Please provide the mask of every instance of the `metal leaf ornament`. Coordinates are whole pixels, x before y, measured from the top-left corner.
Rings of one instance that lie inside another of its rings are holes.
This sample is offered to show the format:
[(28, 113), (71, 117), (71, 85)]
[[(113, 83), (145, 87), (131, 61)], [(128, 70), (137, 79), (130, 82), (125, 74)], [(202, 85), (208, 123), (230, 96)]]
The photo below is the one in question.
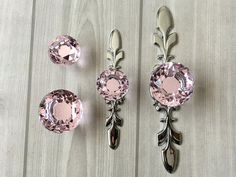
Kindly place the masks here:
[[(172, 117), (172, 112), (178, 109), (173, 107), (168, 107), (160, 104), (156, 99), (154, 105), (157, 111), (161, 111), (165, 113), (165, 117), (160, 120), (164, 125), (162, 130), (158, 134), (158, 145), (163, 147), (162, 152), (162, 160), (164, 165), (166, 169), (169, 173), (173, 173), (176, 169), (178, 164), (179, 155), (179, 151), (175, 148), (174, 143), (180, 145), (182, 142), (182, 136), (181, 132), (175, 130), (172, 123), (177, 120)], [(175, 32), (170, 33), (174, 26), (173, 21), (172, 15), (167, 7), (163, 6), (158, 10), (157, 15), (157, 24), (156, 31), (154, 34), (154, 44), (160, 48), (162, 54), (157, 57), (162, 63), (166, 63), (175, 58), (173, 55), (169, 55), (171, 49), (177, 42), (177, 33)], [(155, 67), (159, 66), (158, 63)]]
[(121, 100), (117, 102), (113, 101), (111, 101), (108, 103), (110, 108), (108, 110), (110, 113), (106, 120), (106, 126), (108, 129), (108, 140), (109, 145), (112, 149), (116, 149), (118, 147), (120, 139), (119, 140), (120, 134), (120, 129), (117, 127), (121, 127), (123, 124), (123, 120), (119, 117), (118, 112), (121, 110), (118, 107), (118, 105), (123, 103), (123, 100)]
[(122, 46), (121, 36), (119, 31), (115, 29), (111, 32), (109, 40), (109, 47), (107, 51), (107, 58), (110, 62), (109, 68), (101, 73), (97, 80), (97, 88), (100, 93), (104, 98), (109, 108), (109, 114), (106, 119), (106, 125), (107, 129), (108, 141), (110, 148), (114, 149), (114, 150), (118, 148), (120, 140), (120, 136), (121, 132), (119, 127), (122, 127), (123, 121), (118, 114), (121, 109), (117, 107), (124, 103), (126, 93), (128, 92), (129, 83), (126, 75), (120, 70), (122, 66), (119, 66), (119, 62), (124, 58), (124, 52), (125, 51), (121, 50)]
[(174, 129), (173, 125), (172, 127), (172, 122), (176, 121), (178, 119), (174, 119), (172, 116), (173, 111), (174, 111), (180, 108), (168, 108), (163, 106), (158, 103), (155, 103), (155, 104), (157, 111), (161, 111), (165, 112), (165, 117), (161, 119), (161, 122), (164, 123), (164, 127), (158, 134), (158, 145), (160, 146), (164, 146), (164, 148), (162, 150), (162, 159), (164, 163), (164, 165), (167, 171), (170, 173), (174, 172), (177, 167), (179, 156), (179, 151), (174, 147), (173, 143), (180, 145), (182, 142), (182, 133)]
[(174, 32), (170, 34), (170, 32), (173, 28), (173, 21), (172, 16), (168, 8), (164, 6), (158, 10), (157, 17), (157, 31), (158, 32), (154, 33), (154, 45), (157, 45), (160, 49), (162, 51), (163, 55), (162, 59), (163, 63), (166, 62), (171, 61), (169, 60), (173, 57), (169, 56), (169, 54), (170, 50), (173, 45), (177, 43), (177, 33)]
[(119, 66), (118, 65), (119, 61), (124, 58), (124, 51), (122, 51), (120, 50), (122, 46), (120, 32), (119, 34), (118, 30), (113, 30), (111, 33), (110, 38), (109, 45), (110, 43), (109, 48), (107, 54), (107, 59), (111, 61), (112, 61), (112, 63), (111, 67), (114, 68), (118, 69), (121, 67)]

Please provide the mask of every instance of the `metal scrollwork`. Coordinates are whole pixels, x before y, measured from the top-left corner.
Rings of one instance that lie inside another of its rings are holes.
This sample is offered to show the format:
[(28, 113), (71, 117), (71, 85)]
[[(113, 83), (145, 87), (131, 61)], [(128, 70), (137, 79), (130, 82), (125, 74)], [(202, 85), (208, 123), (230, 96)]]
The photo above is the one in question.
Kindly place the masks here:
[[(123, 120), (119, 117), (118, 113), (121, 109), (117, 107), (122, 104), (124, 104), (123, 103), (125, 99), (124, 97), (120, 98), (121, 99), (110, 101), (106, 100), (107, 105), (108, 103), (109, 108), (108, 110), (110, 113), (106, 120), (106, 126), (108, 130), (108, 141), (109, 145), (112, 149), (116, 149), (119, 145), (120, 139), (120, 131), (119, 126), (120, 128), (123, 124)], [(120, 49), (122, 48), (122, 44), (121, 37), (119, 31), (115, 29), (111, 32), (109, 42), (109, 48), (107, 51), (107, 58), (111, 63), (109, 66), (110, 69), (114, 69), (117, 70), (121, 69), (121, 66), (119, 66), (119, 62), (124, 58), (124, 51)]]
[(120, 128), (123, 124), (123, 121), (118, 114), (118, 112), (122, 109), (118, 108), (118, 105), (122, 104), (124, 100), (124, 98), (117, 101), (107, 101), (108, 106), (109, 104), (109, 108), (108, 110), (110, 113), (106, 120), (106, 126), (108, 130), (108, 141), (109, 145), (112, 149), (116, 149), (118, 147), (120, 139), (120, 131), (119, 126)]
[(111, 65), (108, 67), (115, 69), (119, 69), (122, 67), (118, 65), (120, 61), (120, 60), (124, 58), (124, 51), (121, 50), (121, 45), (122, 45), (121, 41), (121, 37), (119, 32), (117, 31), (119, 30), (113, 30), (111, 33), (109, 43), (109, 49), (107, 51), (107, 58), (110, 62), (111, 60)]
[(177, 167), (179, 156), (179, 151), (175, 148), (174, 143), (180, 145), (182, 142), (182, 133), (176, 130), (175, 129), (172, 124), (174, 122), (178, 120), (172, 116), (173, 111), (179, 110), (180, 108), (181, 107), (172, 108), (164, 106), (157, 102), (155, 102), (154, 105), (157, 111), (161, 111), (165, 113), (165, 117), (161, 119), (161, 121), (164, 125), (162, 130), (159, 132), (158, 133), (158, 144), (159, 146), (163, 146), (162, 153), (162, 159), (165, 167), (167, 171), (171, 173), (175, 171)]
[[(175, 148), (174, 143), (180, 145), (182, 142), (182, 135), (180, 131), (175, 130), (172, 123), (178, 120), (172, 117), (172, 113), (181, 107), (173, 108), (175, 107), (169, 107), (161, 105), (159, 102), (155, 101), (154, 105), (157, 111), (161, 111), (165, 113), (165, 117), (160, 120), (164, 124), (162, 130), (158, 134), (158, 146), (163, 146), (162, 153), (162, 160), (164, 165), (166, 169), (169, 173), (173, 173), (176, 169), (178, 164), (179, 156), (179, 151)], [(173, 19), (171, 13), (167, 7), (163, 6), (158, 10), (157, 17), (157, 26), (156, 30), (157, 30), (154, 34), (154, 44), (160, 48), (162, 55), (158, 55), (158, 59), (163, 63), (168, 62), (174, 59), (174, 55), (170, 55), (170, 51), (173, 46), (177, 43), (177, 32), (171, 32), (174, 26), (173, 23)]]
[(170, 33), (173, 28), (173, 21), (172, 16), (168, 8), (164, 6), (159, 9), (157, 15), (157, 29), (156, 27), (157, 32), (155, 33), (154, 34), (154, 45), (158, 46), (163, 54), (164, 55), (159, 55), (158, 58), (160, 60), (164, 63), (169, 61), (173, 59), (174, 57), (174, 56), (169, 54), (171, 49), (177, 42), (177, 33), (175, 32)]

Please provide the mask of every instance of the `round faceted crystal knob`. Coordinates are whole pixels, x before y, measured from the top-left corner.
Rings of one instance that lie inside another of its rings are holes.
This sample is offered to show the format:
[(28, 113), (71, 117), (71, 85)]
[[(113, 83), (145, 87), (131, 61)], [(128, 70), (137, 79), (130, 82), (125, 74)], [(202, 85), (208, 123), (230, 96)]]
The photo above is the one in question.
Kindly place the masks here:
[(150, 92), (153, 99), (157, 101), (163, 105), (170, 107), (175, 107), (180, 105), (184, 103), (189, 99), (193, 92), (194, 84), (193, 76), (190, 73), (188, 68), (178, 63), (168, 62), (161, 65), (152, 73), (150, 81)]
[(52, 42), (49, 47), (49, 56), (52, 62), (58, 64), (70, 65), (73, 64), (79, 60), (80, 56), (80, 47), (78, 43), (75, 39), (70, 36), (66, 35), (61, 35), (63, 36), (58, 36), (55, 41)]
[(55, 90), (46, 95), (42, 100), (40, 104), (39, 109), (40, 120), (45, 127), (49, 130), (57, 133), (61, 133), (65, 131), (69, 131), (77, 127), (80, 119), (82, 115), (82, 106), (81, 102), (75, 94), (67, 90)]
[(104, 97), (105, 100), (110, 101), (115, 101), (120, 99), (125, 96), (128, 91), (129, 83), (127, 77), (122, 71), (115, 69), (109, 69), (102, 72), (97, 80), (97, 89), (102, 97)]

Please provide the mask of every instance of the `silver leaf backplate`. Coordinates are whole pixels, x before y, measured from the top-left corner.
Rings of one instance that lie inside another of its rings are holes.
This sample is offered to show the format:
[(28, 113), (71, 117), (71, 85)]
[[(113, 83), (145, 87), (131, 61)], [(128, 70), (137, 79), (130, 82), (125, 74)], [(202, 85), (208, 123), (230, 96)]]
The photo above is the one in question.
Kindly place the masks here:
[[(106, 121), (106, 125), (108, 133), (108, 141), (110, 148), (114, 149), (114, 150), (118, 148), (120, 141), (120, 131), (119, 126), (120, 128), (123, 124), (123, 120), (119, 117), (118, 113), (121, 109), (117, 107), (122, 104), (124, 104), (123, 103), (125, 99), (123, 96), (121, 99), (112, 101), (106, 101), (107, 104), (109, 108), (108, 110), (110, 113), (107, 118)], [(111, 32), (109, 42), (109, 48), (107, 51), (107, 58), (111, 63), (109, 66), (109, 68), (118, 70), (122, 68), (119, 66), (119, 62), (124, 58), (124, 51), (120, 49), (122, 48), (122, 44), (120, 32), (116, 29)]]
[[(163, 124), (163, 128), (158, 134), (158, 145), (163, 147), (162, 152), (162, 160), (165, 168), (169, 173), (173, 173), (177, 169), (179, 158), (179, 152), (174, 145), (175, 144), (181, 145), (182, 141), (182, 135), (180, 131), (175, 130), (172, 123), (177, 120), (172, 117), (172, 112), (178, 110), (178, 108), (168, 107), (162, 105), (154, 99), (154, 105), (157, 111), (161, 111), (165, 113), (165, 117), (160, 120)], [(154, 34), (154, 43), (160, 50), (162, 54), (157, 56), (157, 59), (162, 63), (168, 62), (174, 59), (174, 55), (170, 55), (170, 51), (173, 46), (177, 43), (177, 32), (171, 32), (174, 26), (172, 16), (170, 10), (164, 6), (158, 9), (157, 16), (157, 26), (156, 31)]]

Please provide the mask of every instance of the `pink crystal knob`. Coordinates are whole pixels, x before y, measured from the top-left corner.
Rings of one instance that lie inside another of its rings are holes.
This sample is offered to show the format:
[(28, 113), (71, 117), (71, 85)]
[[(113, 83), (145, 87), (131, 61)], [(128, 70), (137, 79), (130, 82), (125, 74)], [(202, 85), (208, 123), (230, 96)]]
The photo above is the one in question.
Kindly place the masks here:
[(61, 35), (63, 36), (58, 36), (55, 41), (52, 42), (49, 47), (49, 56), (52, 62), (56, 64), (60, 64), (69, 65), (73, 64), (79, 60), (80, 56), (80, 47), (78, 43), (75, 39), (70, 36), (66, 35)]
[(45, 127), (49, 130), (57, 133), (61, 133), (65, 131), (69, 131), (77, 127), (80, 119), (82, 115), (82, 106), (81, 102), (75, 94), (67, 90), (55, 90), (46, 95), (42, 100), (40, 104), (39, 109), (40, 120)]
[(178, 63), (168, 62), (161, 65), (152, 73), (150, 83), (150, 91), (152, 98), (159, 102), (163, 105), (165, 105), (169, 107), (175, 107), (181, 105), (187, 101), (191, 96), (193, 92), (194, 84), (193, 76), (190, 73), (188, 68)]
[(128, 91), (129, 83), (126, 75), (121, 71), (116, 69), (111, 69), (111, 68), (102, 72), (97, 80), (97, 89), (102, 97), (104, 97), (105, 100), (112, 101), (118, 100), (125, 96)]

